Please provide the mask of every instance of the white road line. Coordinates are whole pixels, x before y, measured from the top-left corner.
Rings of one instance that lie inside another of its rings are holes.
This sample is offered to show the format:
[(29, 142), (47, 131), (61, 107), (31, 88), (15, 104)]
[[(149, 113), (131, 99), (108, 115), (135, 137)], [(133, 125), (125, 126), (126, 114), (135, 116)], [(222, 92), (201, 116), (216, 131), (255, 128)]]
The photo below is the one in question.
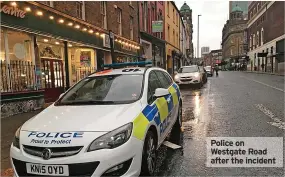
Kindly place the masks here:
[(248, 79), (247, 77), (241, 76), (240, 77), (246, 78), (244, 79), (250, 80), (263, 85), (267, 86), (280, 91), (285, 93), (285, 91), (279, 88), (269, 85), (259, 81), (252, 79)]
[(284, 129), (285, 131), (285, 122), (281, 122), (283, 121), (276, 116), (276, 115), (263, 105), (261, 104), (256, 104), (255, 106), (262, 112), (273, 120), (272, 122), (267, 122), (267, 123), (277, 127), (281, 129)]

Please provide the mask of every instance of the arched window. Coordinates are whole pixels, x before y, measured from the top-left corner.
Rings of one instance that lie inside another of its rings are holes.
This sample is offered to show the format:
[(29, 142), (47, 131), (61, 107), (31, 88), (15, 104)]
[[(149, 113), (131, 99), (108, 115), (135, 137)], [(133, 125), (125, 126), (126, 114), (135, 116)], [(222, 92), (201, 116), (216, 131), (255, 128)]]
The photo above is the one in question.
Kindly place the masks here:
[(264, 41), (264, 29), (262, 27), (261, 32), (261, 45), (263, 45)]

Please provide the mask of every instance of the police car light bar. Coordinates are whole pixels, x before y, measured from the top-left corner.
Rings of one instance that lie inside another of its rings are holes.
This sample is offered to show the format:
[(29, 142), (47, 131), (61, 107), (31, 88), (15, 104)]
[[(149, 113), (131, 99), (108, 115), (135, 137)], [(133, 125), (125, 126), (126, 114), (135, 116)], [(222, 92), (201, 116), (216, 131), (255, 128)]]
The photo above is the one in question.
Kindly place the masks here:
[(150, 61), (146, 61), (148, 62), (142, 61), (144, 62), (132, 62), (120, 63), (106, 64), (102, 66), (109, 68), (118, 67), (134, 66), (143, 66), (150, 65), (153, 63)]

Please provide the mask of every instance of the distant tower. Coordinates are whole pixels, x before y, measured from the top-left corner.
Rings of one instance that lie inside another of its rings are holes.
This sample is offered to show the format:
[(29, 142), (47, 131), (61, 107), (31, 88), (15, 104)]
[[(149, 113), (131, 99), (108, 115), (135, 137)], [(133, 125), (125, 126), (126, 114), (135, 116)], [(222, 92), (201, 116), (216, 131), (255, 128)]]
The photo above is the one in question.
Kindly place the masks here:
[(193, 37), (193, 32), (192, 15), (192, 11), (188, 5), (187, 5), (185, 1), (184, 3), (180, 10), (180, 14), (187, 29), (189, 36), (189, 48), (190, 56), (192, 57), (194, 56), (193, 41), (192, 43)]
[(241, 8), (237, 5), (232, 9), (232, 12), (230, 14), (230, 20), (243, 20), (243, 12)]

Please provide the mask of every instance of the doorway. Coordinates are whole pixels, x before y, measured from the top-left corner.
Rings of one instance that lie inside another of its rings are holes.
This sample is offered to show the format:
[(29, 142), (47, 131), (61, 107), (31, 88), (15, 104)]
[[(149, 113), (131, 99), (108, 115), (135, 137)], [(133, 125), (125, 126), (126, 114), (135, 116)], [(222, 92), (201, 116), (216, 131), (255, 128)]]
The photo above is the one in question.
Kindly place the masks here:
[(43, 85), (45, 89), (45, 93), (44, 95), (46, 104), (47, 103), (53, 102), (55, 101), (59, 98), (60, 94), (64, 92), (64, 85), (63, 64), (62, 60), (45, 58), (41, 58), (41, 68), (43, 76), (42, 81), (43, 81)]

